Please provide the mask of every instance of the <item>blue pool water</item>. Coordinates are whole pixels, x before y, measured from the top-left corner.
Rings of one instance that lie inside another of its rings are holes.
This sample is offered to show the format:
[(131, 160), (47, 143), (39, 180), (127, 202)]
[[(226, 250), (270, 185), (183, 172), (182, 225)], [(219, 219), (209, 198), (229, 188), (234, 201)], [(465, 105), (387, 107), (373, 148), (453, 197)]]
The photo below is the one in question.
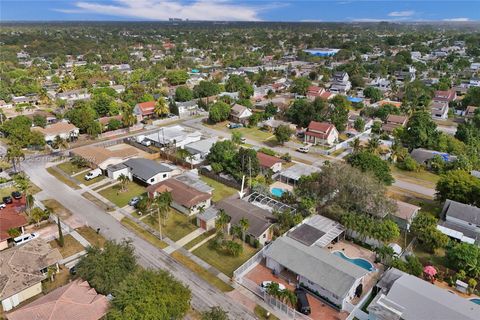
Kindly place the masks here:
[(470, 301), (476, 304), (480, 305), (480, 298), (474, 298), (470, 299)]
[(374, 266), (368, 261), (364, 259), (360, 258), (350, 258), (346, 256), (343, 252), (339, 251), (334, 251), (333, 254), (338, 256), (364, 269), (369, 271), (373, 271), (374, 270)]
[(272, 188), (271, 191), (272, 195), (276, 196), (277, 197), (281, 197), (285, 191), (283, 189), (279, 188)]

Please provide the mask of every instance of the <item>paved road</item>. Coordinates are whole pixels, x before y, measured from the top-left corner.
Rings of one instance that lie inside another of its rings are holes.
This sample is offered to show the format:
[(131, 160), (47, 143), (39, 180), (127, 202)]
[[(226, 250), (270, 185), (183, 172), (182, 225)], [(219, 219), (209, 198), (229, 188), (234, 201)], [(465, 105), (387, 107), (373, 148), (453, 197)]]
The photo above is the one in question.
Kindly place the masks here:
[(393, 183), (393, 187), (394, 186), (417, 193), (421, 194), (434, 198), (435, 196), (435, 190), (419, 185), (401, 180), (397, 180)]
[(100, 228), (102, 233), (106, 238), (119, 241), (123, 239), (130, 239), (135, 248), (139, 263), (146, 268), (151, 268), (168, 270), (179, 280), (188, 285), (192, 293), (192, 306), (198, 310), (205, 310), (213, 306), (218, 306), (227, 311), (232, 319), (256, 319), (253, 315), (241, 305), (217, 289), (177, 262), (165, 253), (139, 237), (134, 233), (127, 229), (117, 220), (86, 199), (82, 197), (80, 193), (66, 186), (48, 173), (44, 167), (45, 163), (37, 159), (23, 163), (23, 168), (30, 177), (32, 181), (42, 189), (44, 194), (53, 198), (72, 211), (74, 215), (80, 217), (93, 228)]

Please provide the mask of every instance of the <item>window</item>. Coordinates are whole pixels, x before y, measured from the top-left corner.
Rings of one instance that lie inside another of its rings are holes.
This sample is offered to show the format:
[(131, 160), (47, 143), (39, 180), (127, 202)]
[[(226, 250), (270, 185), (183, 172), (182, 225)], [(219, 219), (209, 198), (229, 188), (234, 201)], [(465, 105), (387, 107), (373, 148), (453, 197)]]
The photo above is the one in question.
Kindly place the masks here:
[(151, 178), (150, 181), (150, 182), (154, 182), (155, 180), (155, 178)]
[(167, 174), (163, 174), (163, 178), (166, 178), (167, 176)]
[(266, 234), (263, 234), (263, 238), (266, 238)]

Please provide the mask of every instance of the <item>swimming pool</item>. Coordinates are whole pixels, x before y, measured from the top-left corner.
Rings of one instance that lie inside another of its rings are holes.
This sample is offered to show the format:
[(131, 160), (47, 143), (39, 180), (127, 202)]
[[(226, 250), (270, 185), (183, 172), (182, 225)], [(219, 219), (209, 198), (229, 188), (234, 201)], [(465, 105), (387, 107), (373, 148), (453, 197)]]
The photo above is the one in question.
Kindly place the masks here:
[(468, 300), (476, 304), (480, 305), (480, 298), (473, 298)]
[(272, 195), (276, 196), (277, 197), (281, 197), (285, 191), (286, 190), (284, 190), (280, 188), (272, 188), (271, 191)]
[(338, 256), (364, 269), (369, 271), (373, 271), (374, 270), (374, 266), (367, 260), (360, 258), (350, 258), (340, 251), (334, 251), (333, 254)]

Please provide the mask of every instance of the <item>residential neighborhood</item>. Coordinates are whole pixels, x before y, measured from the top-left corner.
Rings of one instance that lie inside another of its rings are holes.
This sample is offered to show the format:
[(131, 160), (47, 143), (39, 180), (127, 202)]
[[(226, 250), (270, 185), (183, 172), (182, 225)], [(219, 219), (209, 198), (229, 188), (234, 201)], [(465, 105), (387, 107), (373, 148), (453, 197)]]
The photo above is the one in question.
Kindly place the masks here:
[[(319, 22), (252, 22), (248, 13), (240, 22), (175, 18), (139, 21), (27, 23), (1, 22), (0, 156), (0, 318), (10, 320), (37, 319), (203, 319), (404, 320), (472, 320), (480, 318), (480, 52), (480, 30), (475, 20), (414, 23), (381, 21)], [(402, 17), (406, 12), (395, 12), (389, 17)], [(229, 0), (222, 3), (232, 10)]]

